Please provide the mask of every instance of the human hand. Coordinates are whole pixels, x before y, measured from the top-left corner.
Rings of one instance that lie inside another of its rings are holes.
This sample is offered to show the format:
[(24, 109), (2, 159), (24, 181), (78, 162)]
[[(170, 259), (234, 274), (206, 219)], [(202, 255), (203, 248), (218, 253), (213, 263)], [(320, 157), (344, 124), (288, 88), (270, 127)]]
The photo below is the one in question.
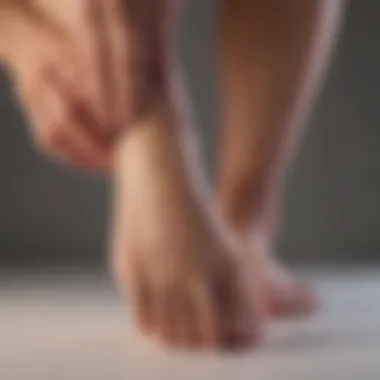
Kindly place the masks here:
[[(157, 0), (150, 2), (148, 8), (144, 2), (133, 0), (96, 0), (69, 2), (35, 0), (35, 4), (66, 31), (68, 42), (63, 53), (44, 67), (35, 83), (36, 88), (31, 93), (38, 94), (39, 105), (35, 101), (31, 108), (35, 114), (39, 114), (38, 123), (45, 126), (44, 131), (54, 130), (53, 139), (59, 139), (59, 135), (65, 134), (72, 129), (71, 136), (82, 134), (82, 140), (87, 140), (87, 148), (81, 153), (77, 142), (75, 149), (66, 144), (66, 161), (81, 166), (85, 154), (92, 166), (101, 168), (109, 166), (109, 159), (112, 154), (113, 147), (120, 134), (148, 109), (155, 100), (167, 91), (171, 44), (168, 37), (175, 14), (172, 0)], [(103, 149), (103, 163), (96, 147), (100, 142)], [(75, 119), (80, 122), (75, 124), (69, 114), (76, 114)], [(54, 99), (55, 105), (42, 107), (43, 104), (53, 103)], [(56, 146), (55, 142), (50, 142), (49, 146)], [(95, 152), (91, 156), (91, 148)], [(54, 149), (48, 149), (54, 154)], [(76, 107), (70, 109), (68, 105)]]
[[(141, 2), (115, 0), (111, 1), (99, 0), (59, 1), (29, 0), (27, 8), (18, 9), (17, 38), (8, 55), (7, 63), (13, 74), (19, 94), (32, 121), (32, 133), (38, 146), (50, 156), (57, 157), (72, 165), (99, 167), (108, 167), (113, 145), (122, 131), (149, 106), (150, 101), (163, 91), (166, 82), (167, 54), (166, 30), (170, 19), (164, 17), (166, 9), (152, 6), (147, 11), (141, 6)], [(162, 6), (170, 1), (156, 1)]]

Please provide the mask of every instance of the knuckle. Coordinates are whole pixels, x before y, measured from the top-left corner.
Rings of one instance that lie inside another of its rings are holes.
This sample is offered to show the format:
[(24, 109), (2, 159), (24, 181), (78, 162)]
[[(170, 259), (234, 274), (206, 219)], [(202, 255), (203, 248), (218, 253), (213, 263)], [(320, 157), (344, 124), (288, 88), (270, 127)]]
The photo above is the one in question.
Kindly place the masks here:
[(59, 143), (63, 135), (63, 129), (61, 125), (51, 125), (46, 134), (46, 141), (50, 144), (54, 144)]
[(39, 144), (44, 151), (48, 151), (49, 152), (55, 149), (55, 148), (60, 142), (62, 138), (63, 134), (62, 128), (58, 126), (50, 126), (47, 130), (42, 133), (39, 139)]

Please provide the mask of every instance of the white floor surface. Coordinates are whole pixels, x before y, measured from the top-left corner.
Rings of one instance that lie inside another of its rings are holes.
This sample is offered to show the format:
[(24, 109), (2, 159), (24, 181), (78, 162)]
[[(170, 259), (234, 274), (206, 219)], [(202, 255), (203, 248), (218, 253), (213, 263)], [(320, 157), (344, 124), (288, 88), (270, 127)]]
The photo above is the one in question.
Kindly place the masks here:
[(59, 285), (57, 281), (51, 283), (3, 280), (0, 285), (0, 380), (7, 380), (197, 380), (256, 380), (338, 380), (380, 380), (380, 272), (367, 272), (357, 273), (312, 275), (323, 300), (323, 309), (317, 316), (304, 320), (275, 322), (268, 325), (267, 338), (262, 347), (245, 353), (218, 356), (190, 355), (163, 352), (137, 335), (129, 323), (124, 309), (112, 291), (83, 282)]

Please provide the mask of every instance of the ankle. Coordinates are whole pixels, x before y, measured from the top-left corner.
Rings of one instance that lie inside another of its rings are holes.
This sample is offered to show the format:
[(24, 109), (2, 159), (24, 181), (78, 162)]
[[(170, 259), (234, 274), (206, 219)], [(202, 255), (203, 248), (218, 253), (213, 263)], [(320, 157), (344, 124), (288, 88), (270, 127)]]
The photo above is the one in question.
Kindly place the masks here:
[(270, 236), (273, 236), (276, 227), (275, 208), (276, 201), (274, 197), (270, 197), (269, 194), (256, 196), (254, 192), (245, 196), (244, 197), (244, 192), (234, 191), (228, 192), (220, 192), (217, 201), (217, 205), (221, 212), (223, 217), (227, 222), (231, 228), (241, 235), (249, 235), (254, 230), (258, 230), (263, 231)]
[(184, 122), (179, 111), (178, 107), (170, 94), (166, 93), (165, 96), (159, 97), (150, 103), (148, 108), (145, 109), (144, 114), (137, 119), (120, 138), (116, 147), (116, 155), (119, 161), (134, 160), (134, 157), (149, 157), (153, 155), (157, 155), (168, 160), (171, 155), (180, 155), (179, 148), (179, 131), (183, 129)]
[(173, 88), (177, 83), (172, 85), (171, 90), (153, 103), (149, 110), (121, 137), (116, 147), (115, 162), (116, 172), (120, 173), (119, 177), (128, 178), (129, 187), (134, 187), (133, 183), (138, 183), (150, 176), (158, 182), (171, 194), (177, 187), (178, 193), (188, 193), (189, 198), (195, 195), (204, 196), (207, 189), (199, 160), (196, 141), (191, 134), (191, 124), (189, 120), (187, 103), (182, 91)]
[(220, 193), (217, 199), (217, 204), (224, 218), (232, 228), (239, 233), (244, 234), (251, 230), (253, 225), (259, 224), (263, 224), (264, 219), (264, 210), (262, 210), (262, 204), (255, 197), (244, 197), (243, 194), (237, 191), (231, 191), (233, 192)]

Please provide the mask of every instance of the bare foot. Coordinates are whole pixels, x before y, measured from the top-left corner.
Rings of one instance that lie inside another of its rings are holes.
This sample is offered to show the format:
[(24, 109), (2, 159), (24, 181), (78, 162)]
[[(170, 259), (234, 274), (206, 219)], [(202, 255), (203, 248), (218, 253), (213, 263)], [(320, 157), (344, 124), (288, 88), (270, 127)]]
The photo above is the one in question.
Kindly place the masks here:
[(248, 257), (242, 254), (237, 240), (222, 224), (221, 219), (211, 209), (205, 193), (195, 177), (199, 174), (190, 167), (188, 141), (182, 128), (177, 128), (178, 120), (170, 114), (158, 112), (129, 132), (120, 145), (116, 157), (116, 209), (113, 245), (113, 263), (120, 284), (130, 297), (136, 321), (139, 327), (168, 346), (188, 348), (224, 348), (232, 345), (245, 346), (256, 342), (261, 330), (261, 318), (254, 292), (258, 287), (254, 284), (258, 277)]
[[(225, 193), (217, 199), (217, 206), (221, 210), (223, 217), (238, 235), (245, 248), (245, 254), (253, 259), (256, 265), (264, 269), (262, 278), (263, 280), (262, 288), (266, 314), (275, 317), (282, 317), (306, 315), (314, 312), (318, 307), (318, 298), (310, 286), (294, 277), (290, 273), (273, 255), (273, 246), (276, 227), (275, 219), (277, 202), (261, 201), (267, 197), (260, 198), (259, 202), (255, 202), (249, 197), (245, 197), (246, 202), (239, 191), (236, 190)], [(252, 213), (252, 208), (257, 209), (256, 204), (267, 207), (263, 211)]]
[(242, 239), (245, 243), (247, 253), (254, 256), (259, 256), (264, 264), (263, 265), (266, 269), (264, 273), (264, 295), (267, 313), (271, 316), (276, 317), (281, 317), (305, 315), (313, 313), (318, 307), (318, 298), (310, 286), (294, 277), (287, 268), (280, 264), (278, 260), (271, 256), (272, 251), (271, 242), (266, 236), (263, 229), (257, 229), (249, 234), (245, 233), (239, 234), (244, 237)]
[(267, 280), (268, 304), (268, 309), (271, 315), (281, 317), (289, 316), (306, 315), (314, 313), (319, 308), (319, 300), (312, 287), (307, 283), (301, 281), (291, 275), (288, 270), (276, 261), (273, 258), (268, 264)]

